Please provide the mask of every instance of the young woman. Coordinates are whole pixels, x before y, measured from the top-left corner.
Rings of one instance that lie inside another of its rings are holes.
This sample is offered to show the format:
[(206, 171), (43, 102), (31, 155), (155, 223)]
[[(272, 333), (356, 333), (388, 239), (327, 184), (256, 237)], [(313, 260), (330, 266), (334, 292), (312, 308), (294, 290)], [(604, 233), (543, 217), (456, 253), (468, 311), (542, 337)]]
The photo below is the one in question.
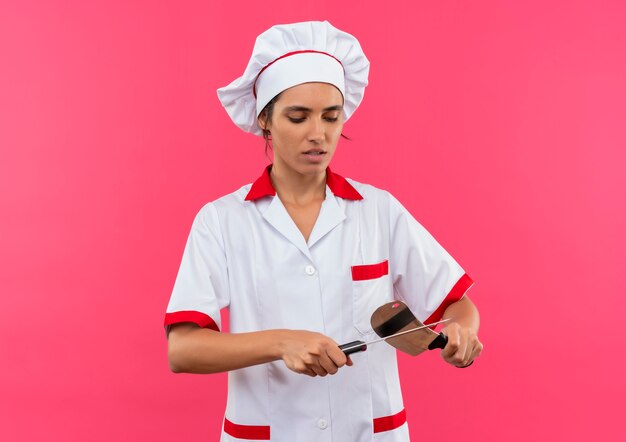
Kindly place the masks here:
[[(441, 353), (445, 361), (460, 368), (470, 365), (483, 349), (477, 337), (479, 320), (476, 308), (465, 293), (473, 283), (463, 270), (392, 195), (375, 187), (343, 178), (329, 169), (344, 123), (359, 105), (367, 82), (369, 63), (356, 39), (322, 21), (275, 26), (259, 36), (244, 76), (217, 92), (232, 120), (242, 129), (265, 137), (271, 143), (273, 161), (255, 182), (202, 207), (193, 224), (164, 322), (168, 329), (168, 358), (174, 372), (207, 373), (229, 371), (229, 395), (221, 440), (324, 441), (409, 441), (409, 434), (401, 394), (394, 347), (381, 344), (347, 358), (337, 344), (375, 338), (369, 319), (376, 307), (395, 299), (404, 301), (418, 318), (425, 322), (452, 317), (443, 330), (450, 340)], [(229, 308), (231, 333), (220, 333), (220, 309)]]

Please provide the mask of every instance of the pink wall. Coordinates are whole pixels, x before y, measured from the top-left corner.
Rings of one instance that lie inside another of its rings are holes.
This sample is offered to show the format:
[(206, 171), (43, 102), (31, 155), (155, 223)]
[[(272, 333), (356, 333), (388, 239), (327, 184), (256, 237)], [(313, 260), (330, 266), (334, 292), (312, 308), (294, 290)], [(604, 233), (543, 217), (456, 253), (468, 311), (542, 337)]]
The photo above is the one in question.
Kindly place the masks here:
[(455, 256), (478, 283), (470, 294), (481, 309), (484, 354), (470, 370), (457, 370), (444, 364), (436, 354), (400, 358), (407, 411), (415, 440), (495, 441), (621, 439), (626, 357), (620, 344), (623, 334), (626, 201), (626, 6), (622, 1), (417, 1), (392, 2), (380, 9), (365, 9), (356, 1), (279, 2), (143, 1), (2, 1), (0, 5), (0, 286), (3, 307), (0, 311), (0, 436), (1, 440), (118, 441), (217, 440), (225, 401), (225, 376), (174, 375), (168, 371), (162, 320), (192, 218), (203, 204), (256, 178), (265, 163), (261, 141), (234, 128), (217, 100), (215, 90), (242, 73), (256, 35), (275, 23), (324, 18), (359, 37), (373, 66), (364, 104), (344, 130), (354, 141), (343, 141), (333, 164), (336, 172), (391, 190)]

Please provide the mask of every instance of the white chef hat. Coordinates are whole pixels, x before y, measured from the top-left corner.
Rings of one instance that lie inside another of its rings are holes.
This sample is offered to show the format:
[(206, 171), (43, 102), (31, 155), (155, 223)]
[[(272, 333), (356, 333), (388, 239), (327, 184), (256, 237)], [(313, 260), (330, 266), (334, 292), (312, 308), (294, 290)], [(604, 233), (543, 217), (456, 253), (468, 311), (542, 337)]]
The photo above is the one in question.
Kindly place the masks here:
[(357, 39), (353, 36), (334, 27), (326, 21), (322, 22), (306, 22), (274, 26), (257, 37), (251, 58), (243, 75), (228, 85), (217, 90), (219, 99), (234, 123), (244, 131), (259, 135), (263, 133), (257, 122), (257, 118), (269, 101), (281, 92), (296, 85), (309, 82), (321, 82), (333, 84), (341, 91), (344, 99), (344, 112), (346, 120), (352, 115), (362, 100), (369, 73), (369, 61), (365, 56)]

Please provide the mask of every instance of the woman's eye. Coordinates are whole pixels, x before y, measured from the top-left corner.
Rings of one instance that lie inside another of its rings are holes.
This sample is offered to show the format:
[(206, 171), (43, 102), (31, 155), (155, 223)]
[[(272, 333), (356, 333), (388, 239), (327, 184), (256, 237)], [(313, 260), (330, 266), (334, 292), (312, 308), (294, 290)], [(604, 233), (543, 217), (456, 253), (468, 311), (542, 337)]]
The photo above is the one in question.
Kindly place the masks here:
[[(299, 117), (287, 116), (288, 120), (296, 125), (305, 121), (307, 117)], [(339, 117), (335, 116), (324, 116), (323, 119), (324, 121), (333, 123), (337, 121)]]

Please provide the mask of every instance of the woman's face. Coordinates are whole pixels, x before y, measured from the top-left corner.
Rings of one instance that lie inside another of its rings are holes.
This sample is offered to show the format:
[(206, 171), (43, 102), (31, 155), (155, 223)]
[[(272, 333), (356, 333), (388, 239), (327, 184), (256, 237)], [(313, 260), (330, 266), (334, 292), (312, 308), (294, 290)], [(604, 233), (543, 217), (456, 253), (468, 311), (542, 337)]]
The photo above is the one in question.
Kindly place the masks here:
[(325, 171), (335, 151), (342, 129), (344, 120), (343, 111), (343, 96), (335, 86), (325, 83), (304, 83), (283, 91), (274, 105), (271, 121), (266, 125), (264, 121), (258, 121), (262, 128), (270, 130), (274, 154), (274, 164), (278, 170), (289, 172), (296, 172), (303, 175), (316, 175)]

